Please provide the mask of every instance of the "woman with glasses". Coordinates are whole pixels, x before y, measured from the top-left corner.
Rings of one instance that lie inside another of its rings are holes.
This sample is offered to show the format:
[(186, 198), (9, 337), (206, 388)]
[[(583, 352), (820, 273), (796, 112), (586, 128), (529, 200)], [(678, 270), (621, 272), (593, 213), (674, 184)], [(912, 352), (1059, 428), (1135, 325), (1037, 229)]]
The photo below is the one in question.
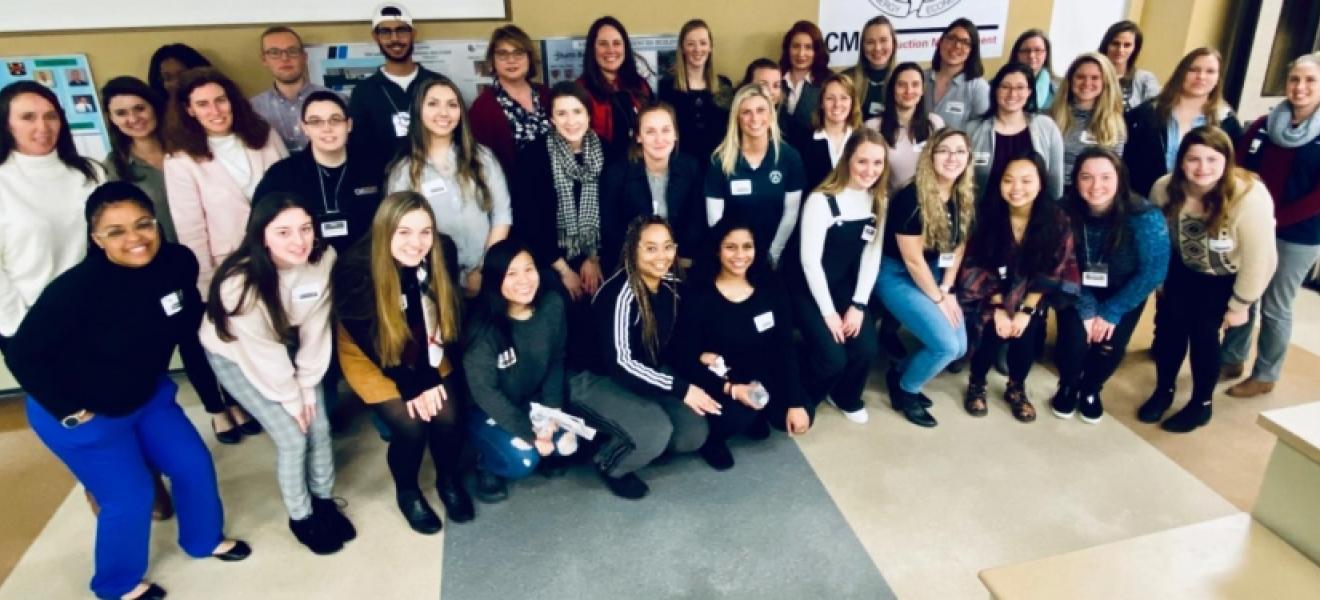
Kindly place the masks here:
[[(99, 186), (85, 202), (85, 234), (95, 245), (83, 260), (50, 283), (4, 351), (7, 364), (27, 394), (26, 411), (30, 425), (45, 445), (62, 460), (100, 503), (95, 540), (95, 571), (89, 586), (99, 599), (164, 599), (166, 590), (144, 579), (148, 569), (153, 490), (152, 469), (158, 469), (170, 480), (178, 517), (179, 545), (190, 557), (240, 561), (252, 553), (248, 544), (223, 536), (224, 519), (214, 465), (204, 443), (176, 401), (177, 387), (167, 374), (169, 360), (180, 340), (195, 336), (204, 306), (196, 288), (197, 262), (189, 250), (161, 239), (150, 199), (137, 187), (120, 181)], [(79, 372), (71, 376), (68, 358), (76, 356)]]
[(1151, 72), (1137, 68), (1137, 61), (1143, 45), (1143, 35), (1139, 27), (1132, 21), (1124, 20), (1114, 24), (1107, 30), (1102, 38), (1098, 51), (1109, 59), (1119, 80), (1125, 108), (1131, 110), (1156, 97), (1162, 91), (1159, 81)]
[(978, 28), (967, 18), (959, 18), (945, 27), (932, 59), (932, 67), (928, 72), (925, 99), (928, 108), (931, 112), (940, 116), (948, 127), (961, 130), (967, 122), (986, 111), (990, 105), (991, 88), (982, 78), (985, 69), (982, 64)]
[(1037, 105), (1040, 110), (1046, 110), (1052, 106), (1060, 82), (1052, 70), (1052, 45), (1046, 34), (1041, 29), (1029, 29), (1021, 34), (1014, 43), (1010, 56), (1010, 60), (1027, 66), (1033, 75), (1032, 85)]
[(700, 19), (693, 19), (684, 24), (680, 30), (678, 38), (681, 60), (675, 62), (671, 72), (660, 81), (658, 88), (659, 99), (673, 108), (677, 121), (677, 132), (683, 141), (679, 151), (693, 158), (703, 174), (711, 154), (722, 138), (727, 120), (728, 104), (733, 93), (732, 81), (716, 72), (713, 52), (714, 40), (708, 25)]
[(878, 15), (865, 22), (861, 32), (861, 42), (855, 66), (844, 71), (853, 81), (855, 91), (854, 97), (858, 99), (862, 121), (878, 118), (887, 110), (886, 98), (887, 94), (886, 85), (896, 64), (898, 42), (895, 30), (888, 18), (883, 15)]
[(1063, 189), (1063, 139), (1058, 127), (1050, 117), (1038, 113), (1032, 102), (1031, 73), (1027, 66), (1016, 63), (1008, 63), (1001, 68), (991, 82), (992, 94), (988, 110), (976, 120), (969, 123), (967, 129), (971, 142), (972, 162), (977, 190), (983, 190), (999, 180), (1010, 159), (1034, 152), (1043, 157), (1046, 170), (1044, 184), (1045, 193), (1052, 201), (1060, 196)]
[(492, 67), (494, 76), (492, 85), (481, 91), (473, 102), (468, 112), (474, 139), (493, 153), (505, 173), (513, 173), (517, 151), (544, 138), (550, 132), (549, 111), (550, 92), (546, 86), (532, 80), (538, 76), (541, 66), (535, 51), (535, 45), (528, 35), (516, 25), (510, 24), (498, 28), (493, 32), (487, 49), (486, 60)]

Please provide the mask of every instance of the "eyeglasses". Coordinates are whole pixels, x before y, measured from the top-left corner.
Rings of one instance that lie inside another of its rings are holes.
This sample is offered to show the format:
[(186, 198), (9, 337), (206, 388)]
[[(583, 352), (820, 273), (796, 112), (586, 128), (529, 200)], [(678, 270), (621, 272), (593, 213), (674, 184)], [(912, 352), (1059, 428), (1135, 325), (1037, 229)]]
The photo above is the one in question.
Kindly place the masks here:
[(969, 38), (960, 37), (952, 35), (946, 35), (942, 41), (947, 42), (955, 46), (970, 49), (973, 41)]
[(344, 125), (347, 121), (346, 117), (340, 115), (336, 115), (327, 119), (315, 118), (303, 120), (304, 125), (310, 128), (319, 129), (327, 126), (334, 127), (338, 127)]
[(498, 50), (493, 53), (496, 60), (519, 60), (524, 58), (527, 56), (527, 52), (522, 49), (515, 49), (511, 50)]
[(305, 53), (302, 47), (291, 47), (282, 49), (278, 48), (270, 48), (263, 51), (264, 57), (271, 59), (293, 59), (300, 58)]
[[(157, 233), (157, 219), (153, 218), (144, 218), (134, 223), (131, 227), (132, 231), (140, 235), (149, 235)], [(120, 226), (112, 226), (100, 232), (93, 233), (93, 235), (103, 240), (110, 241), (118, 241), (124, 238), (128, 233), (128, 229)]]
[(387, 27), (378, 27), (374, 29), (374, 33), (381, 38), (400, 37), (406, 37), (411, 36), (413, 32), (413, 28), (407, 25), (393, 28)]
[(938, 148), (934, 150), (933, 154), (937, 156), (943, 155), (957, 157), (966, 157), (969, 153), (967, 149), (960, 149)]

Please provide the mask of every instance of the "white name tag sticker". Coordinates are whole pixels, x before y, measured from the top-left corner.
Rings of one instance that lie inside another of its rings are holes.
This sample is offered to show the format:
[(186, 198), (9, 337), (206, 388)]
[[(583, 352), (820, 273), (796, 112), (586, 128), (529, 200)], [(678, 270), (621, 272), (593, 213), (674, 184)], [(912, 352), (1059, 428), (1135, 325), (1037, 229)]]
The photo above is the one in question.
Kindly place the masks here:
[(870, 102), (868, 109), (868, 113), (871, 115), (877, 115), (883, 112), (885, 106), (880, 102)]
[(407, 310), (408, 306), (408, 300), (406, 294), (401, 294), (400, 296), (401, 306), (401, 310)]
[(1108, 276), (1107, 272), (1091, 271), (1084, 271), (1082, 274), (1082, 284), (1087, 287), (1104, 288), (1108, 288)]
[(378, 193), (378, 186), (363, 186), (365, 187), (354, 188), (354, 195), (360, 196)]
[(1208, 240), (1208, 247), (1212, 252), (1222, 253), (1231, 252), (1235, 247), (1234, 240), (1230, 238), (1212, 238)]
[(749, 180), (743, 179), (741, 180), (734, 180), (730, 181), (730, 188), (731, 194), (739, 196), (744, 195), (750, 195), (752, 192), (752, 182)]
[(443, 194), (447, 191), (447, 185), (443, 179), (432, 179), (423, 182), (422, 186), (423, 195), (429, 197), (435, 196)]
[(991, 159), (991, 153), (987, 151), (980, 151), (976, 152), (973, 152), (973, 162), (975, 166), (989, 166)]
[(497, 357), (497, 369), (506, 369), (516, 364), (517, 360), (516, 352), (513, 348), (509, 348), (500, 353)]
[(1093, 145), (1097, 143), (1097, 140), (1093, 134), (1088, 130), (1083, 130), (1079, 137), (1080, 141), (1084, 144), (1089, 144)]
[(442, 346), (432, 340), (428, 346), (428, 362), (432, 368), (438, 368), (442, 362), (444, 354)]
[(1259, 138), (1254, 138), (1250, 144), (1249, 153), (1254, 153), (1258, 152), (1262, 144), (1262, 140)]
[(965, 106), (963, 102), (957, 101), (950, 101), (946, 107), (946, 111), (951, 114), (960, 115), (964, 114), (965, 110)]
[(871, 241), (876, 238), (877, 231), (876, 227), (871, 225), (865, 225), (862, 231), (861, 236), (862, 241)]
[(400, 111), (392, 115), (391, 118), (396, 137), (406, 137), (410, 123), (410, 114), (404, 111)]
[(292, 299), (294, 303), (303, 303), (313, 301), (319, 298), (322, 293), (322, 285), (313, 283), (295, 287), (292, 292)]
[(754, 322), (758, 333), (764, 332), (774, 327), (775, 323), (774, 318), (774, 314), (771, 312), (766, 312), (754, 317)]
[(325, 221), (321, 223), (321, 232), (323, 237), (330, 238), (348, 236), (348, 225), (346, 220), (334, 220), (332, 221)]
[(1000, 266), (998, 269), (998, 274), (1000, 278), (1006, 278), (1007, 276), (1007, 267), (1005, 266)]
[(938, 258), (937, 265), (940, 268), (949, 268), (953, 266), (956, 258), (956, 254), (952, 252), (948, 252), (944, 253), (941, 253)]
[(167, 316), (172, 316), (181, 312), (183, 308), (182, 295), (180, 291), (174, 291), (162, 297), (160, 302), (164, 311)]

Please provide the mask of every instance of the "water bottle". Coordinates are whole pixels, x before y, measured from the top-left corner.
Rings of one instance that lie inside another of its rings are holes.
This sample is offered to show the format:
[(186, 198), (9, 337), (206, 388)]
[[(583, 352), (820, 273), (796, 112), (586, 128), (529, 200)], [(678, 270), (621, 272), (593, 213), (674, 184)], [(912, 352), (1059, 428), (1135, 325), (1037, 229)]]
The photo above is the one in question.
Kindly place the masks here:
[(769, 403), (770, 395), (767, 389), (758, 381), (749, 382), (749, 400), (759, 408), (763, 408)]

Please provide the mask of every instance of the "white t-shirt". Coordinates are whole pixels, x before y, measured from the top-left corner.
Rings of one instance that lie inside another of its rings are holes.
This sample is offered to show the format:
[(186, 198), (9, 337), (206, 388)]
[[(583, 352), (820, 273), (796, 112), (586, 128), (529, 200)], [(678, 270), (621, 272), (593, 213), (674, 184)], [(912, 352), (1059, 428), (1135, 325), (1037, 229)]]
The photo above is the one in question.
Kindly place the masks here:
[(406, 91), (419, 74), (420, 70), (415, 64), (414, 68), (410, 74), (403, 76), (396, 76), (391, 74), (382, 67), (381, 72), (386, 78), (398, 85), (401, 89)]

